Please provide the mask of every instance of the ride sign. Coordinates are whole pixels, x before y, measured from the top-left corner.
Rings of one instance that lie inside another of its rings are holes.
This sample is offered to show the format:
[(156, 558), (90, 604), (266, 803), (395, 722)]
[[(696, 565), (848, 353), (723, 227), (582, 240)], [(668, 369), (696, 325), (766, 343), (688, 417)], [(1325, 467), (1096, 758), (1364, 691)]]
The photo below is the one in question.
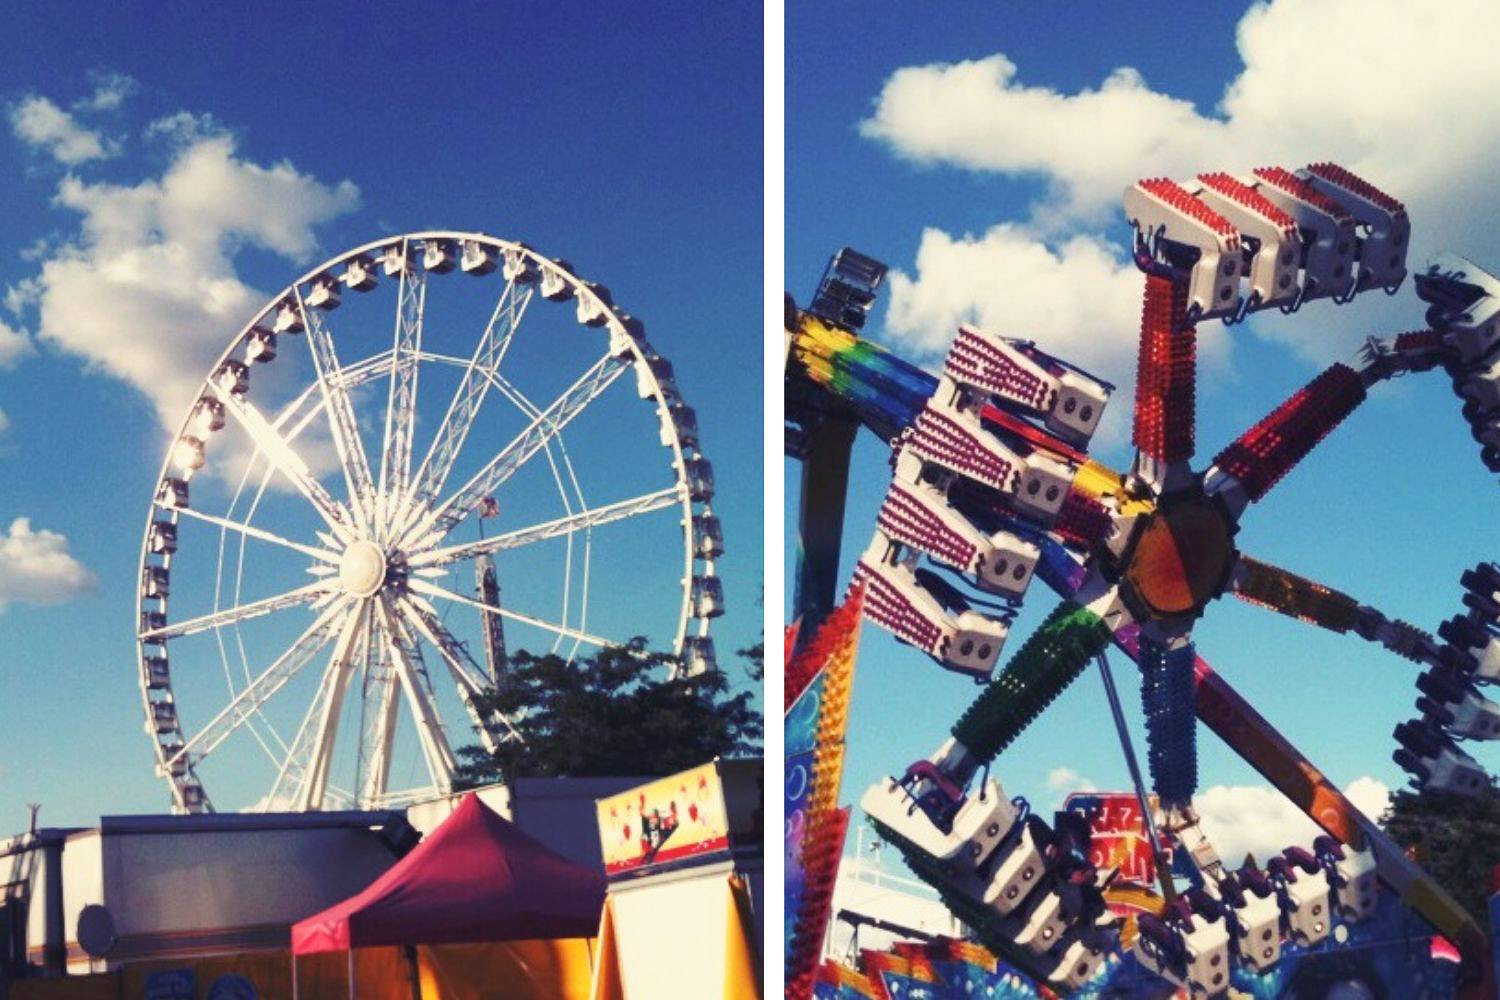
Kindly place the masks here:
[[(1156, 869), (1138, 798), (1133, 792), (1071, 793), (1064, 802), (1063, 811), (1077, 812), (1090, 820), (1091, 846), (1090, 863), (1098, 869), (1118, 868), (1120, 879), (1148, 887), (1154, 885)], [(1159, 806), (1154, 795), (1149, 800), (1158, 829), (1162, 828)], [(1170, 864), (1171, 844), (1164, 836), (1161, 840), (1162, 859)]]

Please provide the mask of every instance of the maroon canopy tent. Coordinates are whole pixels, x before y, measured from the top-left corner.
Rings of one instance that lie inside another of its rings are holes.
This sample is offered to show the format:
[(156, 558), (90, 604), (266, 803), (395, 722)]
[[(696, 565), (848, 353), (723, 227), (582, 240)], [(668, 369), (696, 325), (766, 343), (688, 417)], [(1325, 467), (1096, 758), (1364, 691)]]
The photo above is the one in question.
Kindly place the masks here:
[(523, 940), (592, 937), (597, 933), (605, 892), (603, 875), (559, 856), (492, 811), (471, 792), (453, 814), (411, 852), (364, 891), (296, 924), (292, 930), (293, 955), (373, 946), (474, 943)]

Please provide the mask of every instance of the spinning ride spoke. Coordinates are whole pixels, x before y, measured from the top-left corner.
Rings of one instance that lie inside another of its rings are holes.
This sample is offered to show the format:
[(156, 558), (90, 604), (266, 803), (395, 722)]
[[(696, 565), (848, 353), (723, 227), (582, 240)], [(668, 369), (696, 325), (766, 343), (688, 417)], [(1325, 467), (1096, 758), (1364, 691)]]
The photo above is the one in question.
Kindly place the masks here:
[[(1365, 399), (1365, 386), (1358, 372), (1346, 365), (1336, 364), (1327, 369), (1219, 453), (1208, 476), (1210, 488), (1224, 493), (1244, 495), (1239, 503), (1259, 501)], [(1234, 482), (1220, 482), (1221, 476)]]

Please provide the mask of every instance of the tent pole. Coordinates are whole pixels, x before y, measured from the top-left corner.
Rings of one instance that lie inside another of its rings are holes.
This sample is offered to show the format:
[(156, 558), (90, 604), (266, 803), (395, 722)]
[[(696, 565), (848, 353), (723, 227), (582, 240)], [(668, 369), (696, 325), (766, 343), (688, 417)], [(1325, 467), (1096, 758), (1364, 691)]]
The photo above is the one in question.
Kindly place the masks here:
[(406, 945), (404, 948), (411, 970), (410, 980), (412, 1000), (422, 1000), (419, 951), (417, 945)]
[(292, 994), (293, 1000), (300, 1000), (299, 989), (297, 955), (295, 951), (291, 952), (291, 966)]
[(354, 950), (351, 945), (347, 952), (348, 990), (348, 996), (349, 1000), (355, 1000), (355, 965)]

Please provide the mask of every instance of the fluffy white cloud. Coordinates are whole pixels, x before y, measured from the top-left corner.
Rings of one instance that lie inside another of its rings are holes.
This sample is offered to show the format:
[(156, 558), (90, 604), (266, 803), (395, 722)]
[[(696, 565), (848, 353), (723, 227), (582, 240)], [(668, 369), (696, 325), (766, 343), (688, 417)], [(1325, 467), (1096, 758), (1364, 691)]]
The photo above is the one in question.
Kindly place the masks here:
[(1500, 108), (1482, 98), (1491, 86), (1481, 40), (1500, 32), (1500, 7), (1477, 0), (1460, 0), (1438, 20), (1400, 0), (1273, 0), (1251, 6), (1238, 25), (1237, 45), (1244, 66), (1228, 83), (1215, 114), (1204, 114), (1184, 100), (1153, 90), (1134, 68), (1116, 69), (1096, 88), (1067, 93), (1022, 83), (1016, 65), (1002, 54), (975, 61), (904, 68), (891, 75), (862, 129), (907, 157), (977, 169), (1041, 176), (1053, 184), (1058, 207), (1074, 216), (1113, 209), (1124, 186), (1142, 176), (1188, 175), (1209, 169), (1331, 158), (1370, 175), (1419, 207), (1436, 201), (1451, 209), (1489, 188), (1486, 169), (1500, 141)]
[(1391, 791), (1384, 783), (1372, 777), (1365, 776), (1356, 779), (1344, 789), (1345, 796), (1364, 814), (1371, 819), (1378, 819), (1389, 807)]
[(148, 396), (166, 425), (180, 419), (207, 370), (233, 333), (267, 297), (240, 279), (234, 262), (241, 248), (252, 245), (292, 260), (305, 260), (318, 246), (313, 228), (355, 208), (360, 193), (349, 180), (329, 186), (283, 162), (266, 167), (238, 157), (232, 137), (219, 134), (182, 144), (162, 176), (133, 185), (91, 184), (71, 176), (60, 181), (54, 204), (79, 215), (78, 233), (52, 248), (37, 274), (12, 290), (6, 301), (34, 313), (37, 339), (86, 360), (92, 368), (126, 380)]
[(899, 69), (887, 80), (871, 117), (860, 124), (863, 135), (887, 142), (898, 155), (923, 163), (944, 163), (976, 170), (1045, 177), (1053, 186), (1053, 198), (1073, 212), (1095, 213), (1117, 198), (1124, 185), (1135, 178), (1134, 165), (1149, 162), (1158, 172), (1186, 171), (1212, 150), (1224, 126), (1201, 118), (1190, 103), (1152, 91), (1135, 69), (1116, 69), (1097, 89), (1068, 94), (1019, 83), (1016, 65), (1003, 54), (977, 60)]
[[(1193, 804), (1200, 817), (1202, 828), (1227, 865), (1237, 868), (1248, 852), (1262, 865), (1271, 856), (1292, 845), (1307, 847), (1322, 831), (1282, 794), (1268, 786), (1230, 786), (1218, 785), (1203, 790), (1195, 796)], [(1390, 790), (1374, 777), (1356, 778), (1345, 790), (1345, 794), (1365, 816), (1376, 818), (1385, 810)]]
[(24, 98), (11, 109), (11, 124), (16, 136), (26, 143), (48, 153), (59, 163), (70, 166), (113, 156), (118, 152), (118, 147), (99, 132), (80, 125), (71, 114), (43, 96), (31, 95)]
[(23, 331), (15, 328), (0, 320), (0, 369), (11, 369), (22, 359), (33, 351), (30, 339)]
[(24, 602), (36, 604), (54, 604), (66, 601), (93, 588), (97, 582), (95, 576), (68, 552), (68, 541), (64, 535), (46, 529), (34, 530), (28, 517), (18, 517), (10, 525), (8, 531), (0, 532), (0, 612), (11, 602)]
[[(1189, 176), (1210, 169), (1242, 170), (1271, 162), (1293, 167), (1329, 158), (1363, 174), (1407, 203), (1415, 223), (1411, 260), (1418, 265), (1432, 249), (1451, 248), (1500, 266), (1500, 231), (1490, 222), (1500, 207), (1500, 192), (1491, 182), (1491, 166), (1500, 147), (1500, 105), (1484, 100), (1491, 87), (1483, 42), (1500, 31), (1500, 5), (1461, 0), (1434, 20), (1423, 8), (1393, 0), (1271, 0), (1253, 5), (1239, 22), (1236, 38), (1242, 66), (1228, 69), (1222, 100), (1209, 112), (1153, 87), (1128, 66), (1111, 71), (1099, 85), (1070, 93), (1027, 83), (1017, 63), (1002, 53), (978, 60), (902, 68), (889, 77), (861, 131), (910, 161), (1042, 179), (1048, 192), (1031, 205), (1025, 227), (1013, 227), (1005, 241), (990, 240), (989, 270), (959, 278), (924, 274), (921, 282), (892, 285), (892, 308), (901, 334), (922, 347), (945, 342), (952, 331), (936, 325), (936, 317), (955, 314), (979, 296), (1040, 300), (1029, 269), (1044, 251), (1059, 257), (1074, 299), (1103, 298), (1098, 305), (1051, 296), (1036, 307), (1113, 320), (1113, 338), (1129, 340), (1137, 317), (1118, 303), (1117, 276), (1092, 253), (1060, 254), (1055, 236), (1094, 230), (1117, 215), (1121, 190), (1143, 176)], [(1353, 346), (1356, 330), (1384, 330), (1377, 308), (1334, 310), (1323, 304), (1319, 323), (1258, 320), (1254, 327), (1324, 360)], [(920, 309), (902, 300), (923, 292)]]

